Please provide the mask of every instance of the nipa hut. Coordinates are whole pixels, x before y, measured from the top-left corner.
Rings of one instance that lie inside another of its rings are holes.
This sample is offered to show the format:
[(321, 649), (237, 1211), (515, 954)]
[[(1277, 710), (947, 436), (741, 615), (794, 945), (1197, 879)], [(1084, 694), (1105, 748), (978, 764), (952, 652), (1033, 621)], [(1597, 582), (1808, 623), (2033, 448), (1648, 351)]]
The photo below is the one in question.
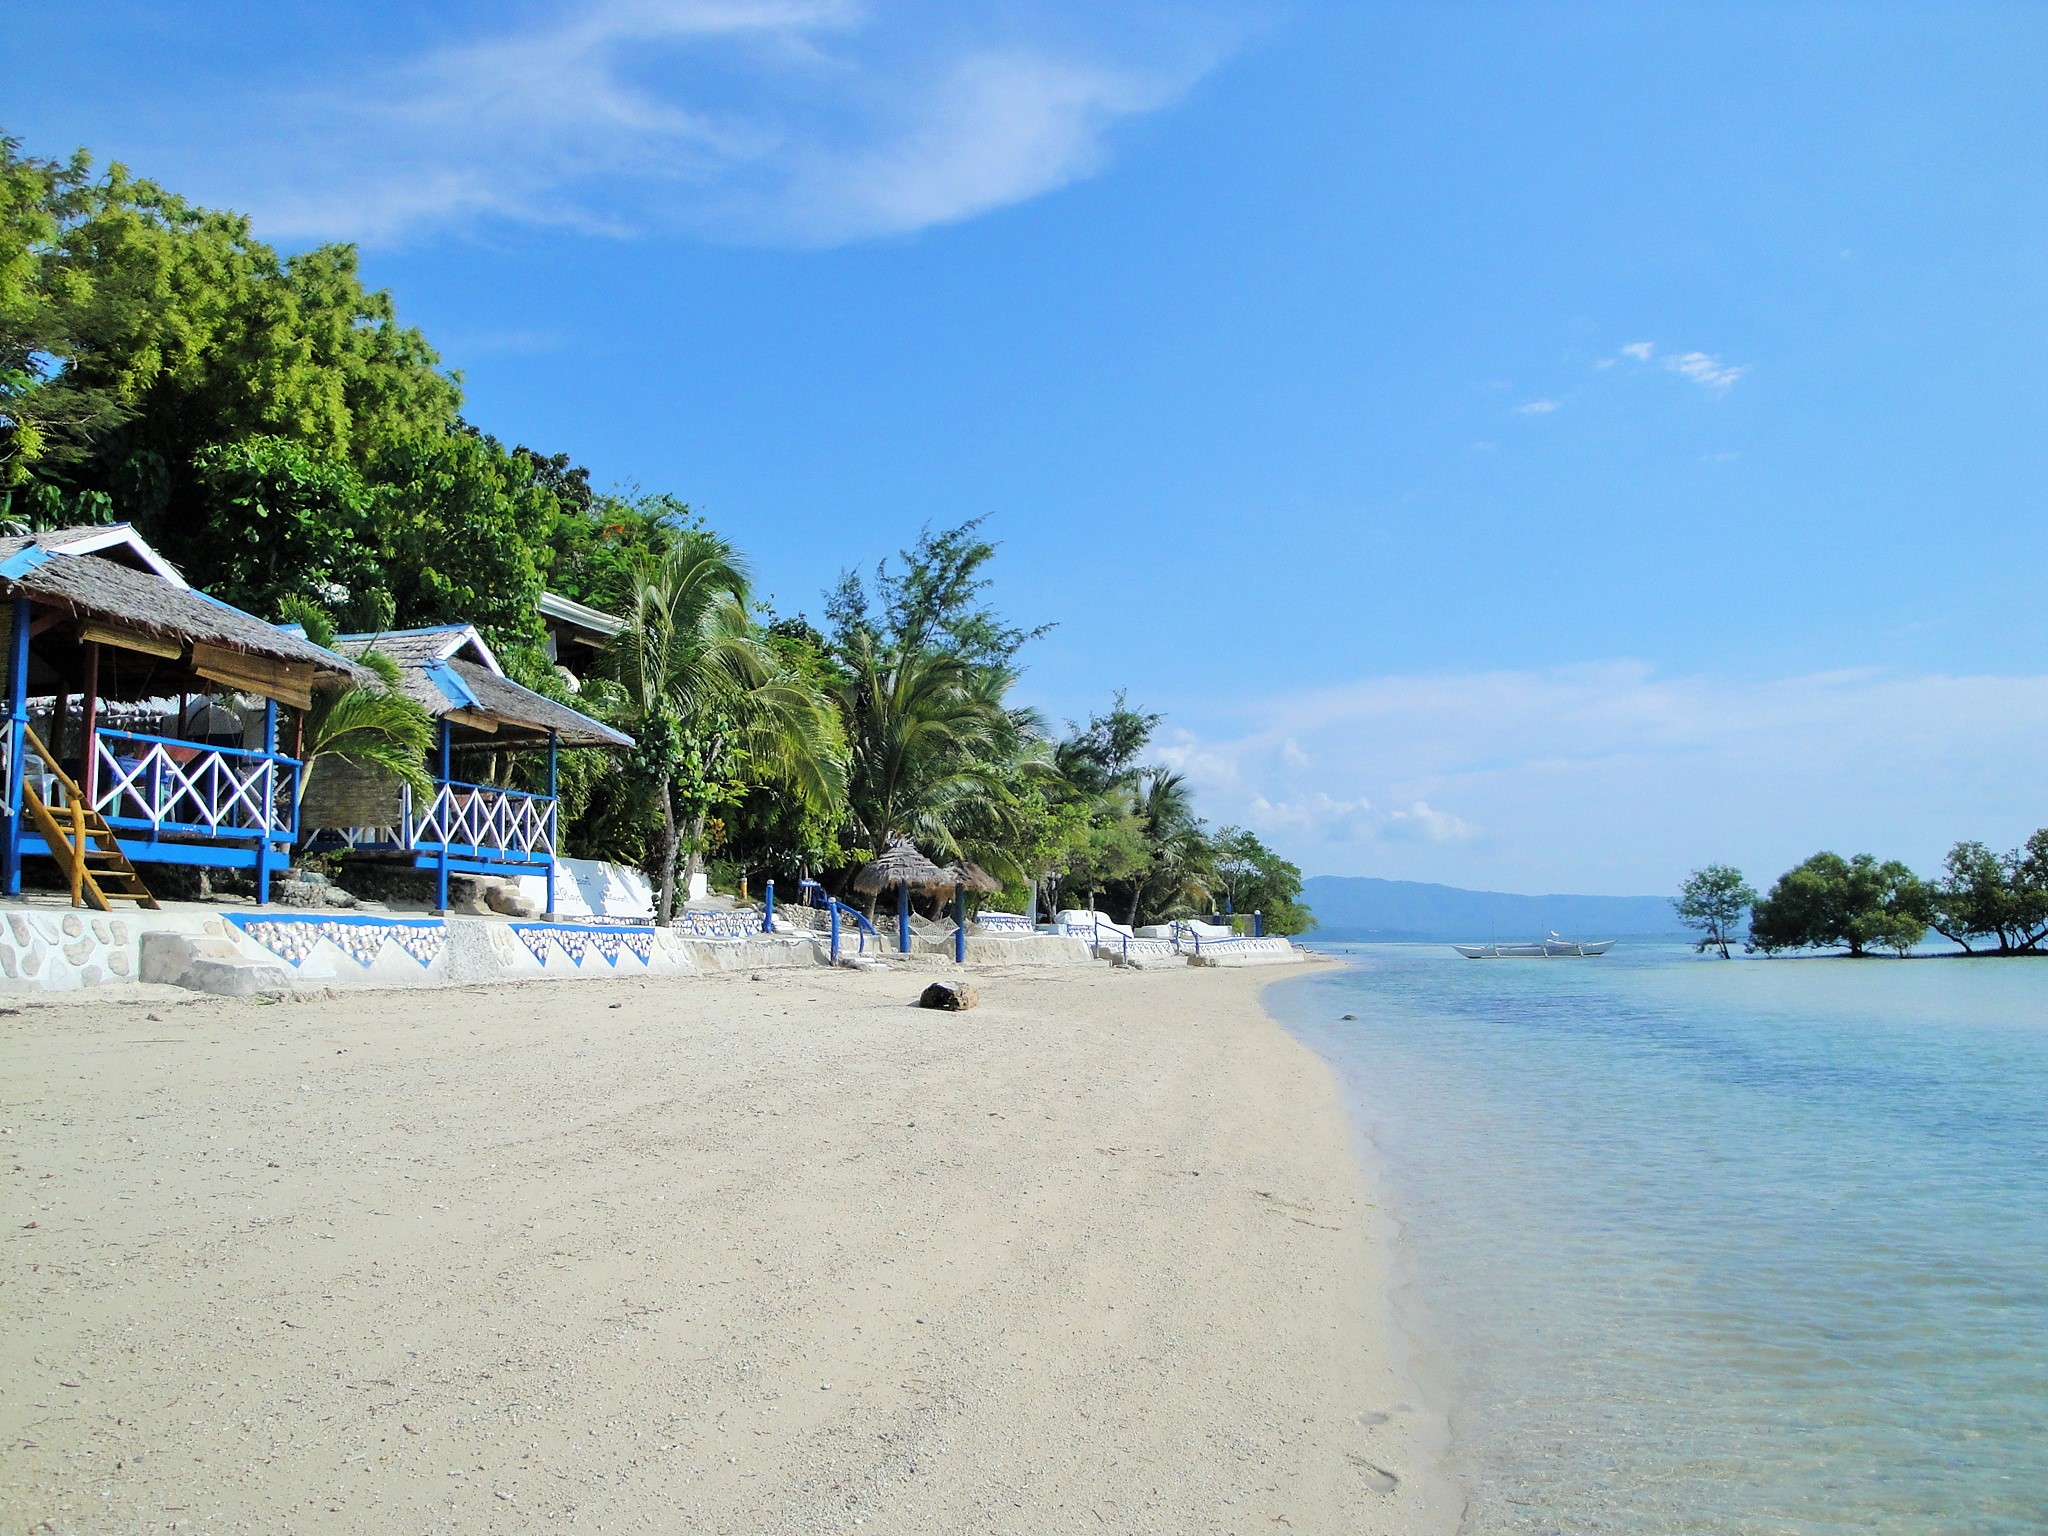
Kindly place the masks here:
[[(559, 752), (565, 748), (631, 748), (632, 737), (512, 681), (474, 625), (449, 626), (337, 637), (336, 650), (353, 659), (375, 650), (398, 664), (400, 687), (438, 721), (433, 795), (420, 803), (403, 783), (365, 768), (322, 769), (309, 788), (304, 818), (321, 845), (349, 849), (353, 856), (435, 871), (438, 907), (447, 908), (449, 873), (545, 877), (547, 913), (554, 914), (554, 871), (559, 852), (556, 796)], [(513, 789), (510, 782), (516, 757), (545, 755), (545, 791)]]
[[(303, 713), (317, 694), (372, 680), (349, 660), (190, 588), (182, 576), (127, 524), (0, 537), (0, 634), (6, 653), (5, 836), (0, 873), (6, 896), (19, 895), (24, 857), (54, 858), (77, 901), (104, 908), (112, 895), (156, 905), (136, 866), (163, 863), (245, 871), (253, 875), (258, 902), (267, 900), (270, 876), (288, 865), (295, 834), (300, 763), (279, 747), (279, 706)], [(123, 706), (118, 728), (104, 719), (108, 704)]]

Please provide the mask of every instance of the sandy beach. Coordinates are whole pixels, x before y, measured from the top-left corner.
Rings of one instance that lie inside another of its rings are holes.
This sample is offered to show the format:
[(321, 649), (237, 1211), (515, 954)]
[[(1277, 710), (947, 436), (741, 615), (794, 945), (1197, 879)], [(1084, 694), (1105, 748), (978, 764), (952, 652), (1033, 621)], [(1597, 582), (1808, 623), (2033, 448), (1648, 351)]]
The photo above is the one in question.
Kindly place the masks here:
[(1330, 1071), (1258, 1008), (1270, 972), (1112, 970), (981, 972), (982, 1007), (956, 1016), (909, 1007), (925, 975), (786, 970), (686, 982), (585, 982), (259, 1003), (140, 993), (4, 1009), (5, 1339), (0, 1365), (0, 1529), (7, 1532), (876, 1531), (1410, 1532), (1446, 1528), (1427, 1423), (1388, 1346), (1384, 1242)]

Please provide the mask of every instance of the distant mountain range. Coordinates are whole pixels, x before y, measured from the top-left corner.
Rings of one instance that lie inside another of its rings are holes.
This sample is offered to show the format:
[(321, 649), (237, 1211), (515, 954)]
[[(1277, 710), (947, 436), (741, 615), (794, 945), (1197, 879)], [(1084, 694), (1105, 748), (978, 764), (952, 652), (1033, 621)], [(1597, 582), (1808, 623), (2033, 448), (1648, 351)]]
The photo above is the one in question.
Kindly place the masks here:
[(1515, 894), (1466, 890), (1443, 885), (1362, 877), (1313, 876), (1305, 880), (1303, 899), (1313, 910), (1317, 925), (1305, 938), (1360, 941), (1508, 941), (1540, 938), (1552, 931), (1581, 940), (1636, 936), (1683, 935), (1669, 898)]

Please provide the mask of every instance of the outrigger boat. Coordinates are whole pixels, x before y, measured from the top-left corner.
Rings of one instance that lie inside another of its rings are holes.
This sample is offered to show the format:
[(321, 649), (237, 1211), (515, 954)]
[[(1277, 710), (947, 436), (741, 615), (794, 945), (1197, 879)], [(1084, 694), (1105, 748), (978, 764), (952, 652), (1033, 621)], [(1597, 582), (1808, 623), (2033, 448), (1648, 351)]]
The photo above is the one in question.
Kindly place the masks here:
[(1467, 958), (1530, 958), (1597, 957), (1611, 949), (1615, 941), (1584, 942), (1565, 939), (1553, 931), (1545, 942), (1518, 944), (1453, 945), (1454, 951)]

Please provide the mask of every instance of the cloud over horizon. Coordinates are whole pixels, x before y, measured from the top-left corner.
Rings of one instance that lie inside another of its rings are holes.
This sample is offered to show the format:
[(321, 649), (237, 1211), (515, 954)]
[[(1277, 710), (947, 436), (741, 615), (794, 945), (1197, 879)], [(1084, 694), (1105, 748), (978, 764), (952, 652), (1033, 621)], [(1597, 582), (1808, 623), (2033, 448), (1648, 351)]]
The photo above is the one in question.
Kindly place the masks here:
[(267, 104), (272, 132), (250, 149), (245, 196), (277, 237), (391, 243), (437, 231), (513, 223), (613, 234), (670, 229), (736, 242), (820, 246), (917, 231), (1032, 199), (1102, 170), (1117, 123), (1170, 106), (1228, 53), (1244, 30), (1220, 2), (1108, 6), (1079, 19), (1046, 5), (971, 0), (945, 7), (919, 0), (572, 0), (495, 34), (450, 44)]
[[(1762, 882), (1822, 846), (1901, 857), (1930, 872), (1951, 842), (1969, 837), (2008, 847), (2047, 820), (2030, 767), (2048, 753), (2048, 676), (1900, 676), (1866, 669), (1755, 681), (1662, 676), (1640, 663), (1616, 662), (1543, 671), (1382, 677), (1271, 698), (1236, 732), (1177, 731), (1158, 755), (1188, 776), (1210, 818), (1252, 826), (1311, 873), (1372, 874), (1492, 888), (1637, 894), (1667, 890), (1686, 869), (1711, 861), (1734, 861)], [(1883, 829), (1906, 824), (1921, 830), (1913, 847), (1896, 846)]]

